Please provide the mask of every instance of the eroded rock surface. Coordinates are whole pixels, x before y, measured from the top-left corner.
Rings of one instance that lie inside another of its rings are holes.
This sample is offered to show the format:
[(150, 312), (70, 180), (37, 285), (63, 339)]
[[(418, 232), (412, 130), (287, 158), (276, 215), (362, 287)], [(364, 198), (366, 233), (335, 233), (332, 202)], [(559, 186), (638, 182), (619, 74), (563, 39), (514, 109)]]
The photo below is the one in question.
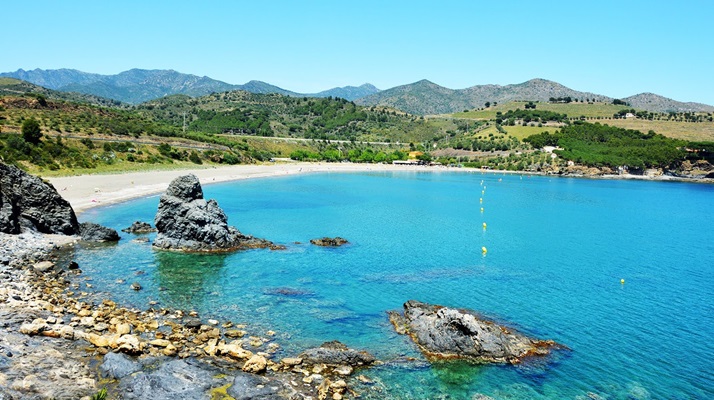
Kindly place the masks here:
[(80, 233), (80, 227), (73, 209), (67, 201), (61, 197), (52, 185), (13, 166), (0, 163), (0, 232), (12, 234), (18, 234), (26, 230), (34, 231), (51, 234), (76, 235)]
[(309, 349), (300, 354), (299, 357), (302, 361), (302, 363), (310, 365), (316, 364), (339, 365), (356, 367), (357, 366), (365, 366), (373, 364), (376, 360), (374, 356), (368, 352), (351, 349), (339, 341), (330, 341), (322, 344), (320, 347)]
[(271, 242), (243, 234), (234, 227), (228, 226), (226, 215), (215, 200), (205, 200), (199, 180), (195, 175), (191, 174), (175, 178), (169, 186), (165, 194), (161, 196), (154, 224), (159, 232), (152, 246), (157, 248), (171, 250), (196, 251), (227, 251), (256, 248), (280, 248)]
[(524, 357), (549, 354), (551, 349), (562, 346), (551, 340), (544, 341), (531, 338), (516, 331), (482, 318), (473, 312), (423, 303), (413, 300), (404, 303), (404, 315), (394, 312), (389, 313), (390, 320), (399, 334), (408, 334), (429, 360), (452, 359), (465, 359), (482, 363), (519, 363)]

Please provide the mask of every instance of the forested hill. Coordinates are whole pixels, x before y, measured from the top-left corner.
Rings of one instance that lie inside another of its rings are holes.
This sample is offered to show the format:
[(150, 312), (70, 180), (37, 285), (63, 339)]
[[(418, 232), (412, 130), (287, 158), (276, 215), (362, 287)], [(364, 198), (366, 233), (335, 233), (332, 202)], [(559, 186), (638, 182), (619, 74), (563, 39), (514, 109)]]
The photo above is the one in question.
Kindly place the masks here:
[(119, 101), (88, 94), (73, 92), (68, 92), (53, 90), (24, 81), (12, 78), (0, 77), (0, 96), (8, 95), (17, 96), (29, 95), (42, 96), (48, 99), (62, 100), (76, 102), (85, 103), (99, 106), (114, 107), (127, 106)]

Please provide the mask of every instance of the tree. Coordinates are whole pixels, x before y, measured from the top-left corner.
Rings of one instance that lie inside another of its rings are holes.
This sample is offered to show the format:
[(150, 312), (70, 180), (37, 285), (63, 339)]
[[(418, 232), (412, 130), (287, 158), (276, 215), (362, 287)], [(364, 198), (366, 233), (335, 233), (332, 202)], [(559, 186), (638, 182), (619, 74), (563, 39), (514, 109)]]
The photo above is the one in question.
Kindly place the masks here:
[(24, 121), (21, 127), (22, 134), (25, 141), (34, 144), (38, 144), (42, 135), (41, 129), (38, 120), (31, 118)]
[(489, 108), (491, 104), (490, 102), (486, 102), (485, 105), (486, 108)]

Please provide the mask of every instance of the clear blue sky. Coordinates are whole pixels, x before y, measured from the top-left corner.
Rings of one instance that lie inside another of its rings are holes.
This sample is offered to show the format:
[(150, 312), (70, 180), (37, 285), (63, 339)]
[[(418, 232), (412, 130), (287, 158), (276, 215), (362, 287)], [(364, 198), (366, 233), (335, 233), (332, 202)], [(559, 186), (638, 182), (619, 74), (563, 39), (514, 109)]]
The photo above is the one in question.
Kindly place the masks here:
[(695, 101), (714, 105), (714, 0), (644, 1), (613, 0), (595, 1), (370, 1), (137, 1), (53, 1), (35, 0), (6, 2), (2, 7), (0, 72), (39, 68), (46, 69), (68, 68), (111, 75), (133, 68), (152, 69), (172, 69), (237, 84), (258, 79), (296, 92), (315, 92), (338, 86), (371, 83), (382, 89), (426, 79), (454, 90), (480, 84), (516, 84), (535, 77), (553, 80), (572, 88), (620, 98), (647, 91), (682, 101)]

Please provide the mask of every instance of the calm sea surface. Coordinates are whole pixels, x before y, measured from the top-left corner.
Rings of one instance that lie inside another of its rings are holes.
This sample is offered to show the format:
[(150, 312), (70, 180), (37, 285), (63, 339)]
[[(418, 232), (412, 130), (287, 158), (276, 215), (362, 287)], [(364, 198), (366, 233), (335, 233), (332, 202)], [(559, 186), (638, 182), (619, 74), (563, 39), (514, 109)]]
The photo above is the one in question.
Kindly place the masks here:
[[(339, 340), (351, 347), (369, 350), (386, 364), (360, 372), (374, 380), (374, 385), (353, 384), (364, 398), (429, 399), (433, 398), (468, 399), (479, 393), (499, 399), (690, 399), (714, 398), (714, 186), (700, 184), (573, 179), (472, 173), (427, 172), (321, 174), (253, 180), (204, 186), (205, 197), (216, 199), (229, 217), (229, 223), (243, 232), (287, 245), (286, 251), (255, 250), (225, 255), (189, 255), (153, 251), (150, 244), (130, 242), (134, 235), (123, 234), (119, 245), (76, 249), (75, 258), (100, 294), (143, 309), (153, 300), (164, 306), (199, 311), (204, 319), (212, 317), (248, 324), (250, 334), (262, 335), (271, 328), (283, 350), (276, 357), (288, 356), (328, 340)], [(408, 338), (395, 334), (384, 312), (398, 309), (409, 299), (475, 310), (534, 336), (558, 341), (572, 349), (518, 366), (475, 366), (462, 363), (426, 364)], [(158, 205), (158, 196), (85, 212), (80, 219), (101, 223), (119, 230), (138, 220), (152, 222)], [(335, 249), (311, 246), (309, 239), (337, 235), (349, 240), (351, 244)], [(135, 293), (128, 286), (138, 281), (145, 289)]]

